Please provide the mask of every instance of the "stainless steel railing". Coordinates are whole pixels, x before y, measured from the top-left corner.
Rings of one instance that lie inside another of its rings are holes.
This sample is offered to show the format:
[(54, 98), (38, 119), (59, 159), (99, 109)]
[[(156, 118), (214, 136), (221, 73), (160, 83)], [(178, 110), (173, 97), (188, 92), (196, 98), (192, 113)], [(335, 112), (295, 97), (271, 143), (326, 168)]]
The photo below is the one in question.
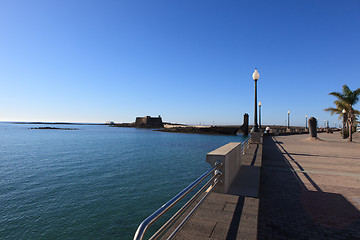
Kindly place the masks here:
[(245, 154), (246, 149), (250, 148), (249, 147), (250, 139), (250, 137), (246, 137), (248, 138), (246, 140), (242, 142), (242, 154)]
[(179, 193), (176, 196), (166, 203), (147, 218), (140, 224), (137, 230), (133, 239), (136, 240), (142, 240), (147, 229), (165, 213), (188, 194), (192, 190), (197, 186), (210, 175), (214, 173), (210, 180), (206, 182), (202, 188), (187, 202), (153, 235), (150, 239), (152, 240), (157, 239), (162, 236), (172, 223), (179, 219), (182, 213), (184, 213), (187, 208), (206, 190), (206, 193), (196, 205), (190, 212), (175, 229), (169, 236), (167, 239), (173, 239), (182, 227), (200, 205), (214, 188), (219, 181), (219, 179), (222, 174), (219, 170), (223, 164), (220, 162), (216, 162), (214, 166), (203, 174), (197, 179)]

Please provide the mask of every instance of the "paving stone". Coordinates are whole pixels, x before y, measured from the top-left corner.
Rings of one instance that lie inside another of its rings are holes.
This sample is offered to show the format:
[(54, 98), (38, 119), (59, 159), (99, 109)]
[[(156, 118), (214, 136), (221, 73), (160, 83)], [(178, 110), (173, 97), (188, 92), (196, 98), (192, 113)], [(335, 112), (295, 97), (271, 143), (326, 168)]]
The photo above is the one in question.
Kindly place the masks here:
[[(262, 164), (260, 184), (259, 198), (242, 197), (223, 194), (211, 193), (208, 198), (186, 225), (176, 239), (290, 239), (360, 239), (360, 185), (360, 170), (359, 141), (350, 144), (340, 139), (338, 134), (329, 135), (322, 133), (317, 136), (325, 141), (306, 141), (306, 135), (279, 136), (274, 138), (270, 137), (265, 138), (260, 152), (256, 154), (262, 158), (261, 164), (254, 160), (255, 145), (251, 146), (248, 153), (243, 156), (243, 164), (250, 165)], [(202, 222), (210, 222), (206, 227)]]
[[(185, 224), (183, 228), (176, 237), (176, 239), (190, 239), (191, 234), (194, 234), (194, 239), (198, 239), (199, 235), (206, 239), (226, 239), (226, 235), (230, 239), (237, 239), (238, 231), (241, 230), (241, 234), (242, 238), (239, 237), (238, 239), (255, 239), (257, 235), (257, 225), (258, 203), (258, 199), (255, 200), (251, 198), (229, 195), (225, 194), (211, 193), (198, 210), (194, 214), (190, 220)], [(223, 207), (215, 207), (216, 204)]]
[[(265, 138), (263, 146), (263, 158), (260, 183), (260, 194), (258, 232), (258, 239), (286, 238), (291, 239), (358, 239), (354, 236), (349, 234), (355, 229), (360, 229), (360, 208), (354, 203), (352, 196), (360, 195), (360, 180), (347, 172), (350, 166), (352, 173), (356, 172), (360, 178), (360, 157), (355, 154), (357, 148), (344, 142), (339, 142), (319, 133), (319, 137), (329, 138), (327, 141), (312, 142), (306, 141), (304, 136), (291, 136), (271, 138)], [(335, 166), (331, 165), (336, 162)]]
[(210, 237), (214, 228), (216, 227), (217, 222), (216, 220), (208, 219), (205, 222), (203, 219), (199, 219), (198, 217), (196, 218), (194, 218), (191, 220), (191, 224), (185, 224), (182, 230), (180, 231), (190, 234), (206, 237)]

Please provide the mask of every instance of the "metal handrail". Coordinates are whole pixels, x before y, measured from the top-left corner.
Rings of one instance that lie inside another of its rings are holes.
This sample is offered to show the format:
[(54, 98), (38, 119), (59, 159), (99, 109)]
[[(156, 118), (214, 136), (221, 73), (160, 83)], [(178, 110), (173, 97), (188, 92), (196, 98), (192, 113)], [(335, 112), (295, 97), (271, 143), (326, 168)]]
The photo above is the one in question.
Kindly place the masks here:
[(246, 140), (242, 142), (242, 154), (245, 154), (245, 151), (248, 147), (249, 149), (250, 137), (246, 137), (248, 138)]
[[(214, 166), (203, 174), (197, 179), (179, 193), (152, 214), (141, 223), (138, 228), (133, 239), (136, 240), (142, 240), (147, 229), (157, 220), (172, 207), (179, 201), (184, 198), (187, 194), (211, 174), (222, 166), (222, 162), (216, 162)], [(213, 178), (208, 181), (205, 185), (209, 185), (214, 177), (222, 174), (219, 171), (214, 174)], [(195, 199), (194, 197), (188, 201), (184, 206), (190, 205)], [(185, 210), (183, 206), (175, 215), (177, 216)], [(160, 230), (163, 231), (162, 227), (153, 237), (156, 238), (162, 233), (157, 234)], [(199, 191), (193, 196), (200, 195)], [(172, 217), (171, 222), (176, 221)], [(215, 185), (218, 181), (215, 181), (214, 184)], [(198, 191), (205, 189), (204, 187)], [(167, 226), (171, 223), (167, 223), (166, 222)]]
[(151, 240), (157, 240), (165, 231), (169, 225), (176, 221), (181, 214), (198, 198), (200, 194), (202, 194), (205, 189), (209, 187), (209, 185), (221, 175), (221, 172), (217, 173), (216, 170), (215, 173), (211, 179), (194, 195), (188, 202), (184, 204), (184, 206), (180, 209), (162, 226), (159, 229), (150, 239)]
[(189, 219), (196, 210), (202, 203), (209, 194), (211, 193), (215, 186), (220, 180), (218, 179), (219, 178), (215, 179), (214, 183), (211, 187), (202, 198), (191, 211), (177, 227), (171, 234), (167, 239), (168, 240), (169, 240), (173, 239), (183, 226)]

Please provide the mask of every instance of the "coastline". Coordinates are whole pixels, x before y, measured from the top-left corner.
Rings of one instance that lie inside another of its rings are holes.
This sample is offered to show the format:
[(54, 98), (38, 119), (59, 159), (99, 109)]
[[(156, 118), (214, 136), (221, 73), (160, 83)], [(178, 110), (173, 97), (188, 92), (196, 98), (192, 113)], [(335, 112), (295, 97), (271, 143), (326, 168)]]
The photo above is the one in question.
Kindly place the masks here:
[(17, 124), (31, 124), (48, 125), (106, 125), (108, 124), (102, 123), (79, 123), (63, 122), (4, 122), (2, 123)]

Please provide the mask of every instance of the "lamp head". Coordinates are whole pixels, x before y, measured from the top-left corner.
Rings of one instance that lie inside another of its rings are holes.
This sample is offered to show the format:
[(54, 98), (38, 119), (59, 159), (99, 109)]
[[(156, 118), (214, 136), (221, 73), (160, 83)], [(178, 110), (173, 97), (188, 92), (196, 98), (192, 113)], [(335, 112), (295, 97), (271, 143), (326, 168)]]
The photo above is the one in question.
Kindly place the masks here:
[(346, 112), (345, 108), (344, 110), (343, 108), (342, 113), (345, 114)]
[(261, 108), (261, 102), (260, 100), (259, 105)]
[(290, 111), (288, 111), (288, 114), (290, 114)]
[(305, 117), (307, 118), (309, 116), (306, 115)]
[(255, 69), (255, 70), (253, 74), (252, 75), (253, 80), (254, 78), (254, 81), (257, 81), (259, 78), (259, 74), (256, 68)]

